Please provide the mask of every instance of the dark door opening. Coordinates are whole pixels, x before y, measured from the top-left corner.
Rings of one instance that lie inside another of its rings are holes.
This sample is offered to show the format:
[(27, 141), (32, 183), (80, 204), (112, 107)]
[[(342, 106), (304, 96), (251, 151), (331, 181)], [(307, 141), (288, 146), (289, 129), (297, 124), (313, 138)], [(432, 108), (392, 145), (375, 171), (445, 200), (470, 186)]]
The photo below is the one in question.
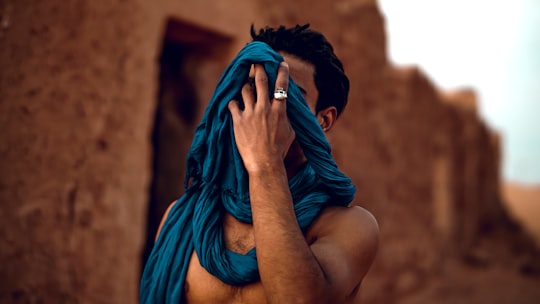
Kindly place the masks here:
[(185, 167), (187, 157), (199, 115), (199, 110), (204, 103), (198, 100), (199, 91), (202, 87), (198, 87), (193, 74), (193, 65), (197, 66), (204, 62), (217, 65), (222, 60), (215, 55), (223, 52), (230, 43), (230, 39), (214, 33), (174, 20), (170, 20), (167, 25), (166, 31), (159, 63), (159, 80), (156, 112), (152, 134), (153, 155), (152, 166), (152, 178), (149, 196), (146, 242), (142, 258), (142, 265), (144, 266), (151, 252), (159, 225), (162, 217), (169, 204), (180, 197), (184, 191)]

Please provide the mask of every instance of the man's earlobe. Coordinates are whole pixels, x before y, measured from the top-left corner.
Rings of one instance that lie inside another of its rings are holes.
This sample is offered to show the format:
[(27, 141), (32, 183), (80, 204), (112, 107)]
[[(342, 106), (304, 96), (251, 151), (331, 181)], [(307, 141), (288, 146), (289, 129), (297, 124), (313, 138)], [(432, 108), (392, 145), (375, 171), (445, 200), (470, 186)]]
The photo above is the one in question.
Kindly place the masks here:
[(323, 121), (325, 120), (321, 120), (319, 124), (324, 132), (327, 132), (328, 130), (327, 124)]
[(327, 132), (331, 130), (337, 118), (337, 111), (336, 107), (332, 106), (329, 107), (319, 111), (317, 114), (317, 119), (319, 123), (319, 124), (324, 132)]

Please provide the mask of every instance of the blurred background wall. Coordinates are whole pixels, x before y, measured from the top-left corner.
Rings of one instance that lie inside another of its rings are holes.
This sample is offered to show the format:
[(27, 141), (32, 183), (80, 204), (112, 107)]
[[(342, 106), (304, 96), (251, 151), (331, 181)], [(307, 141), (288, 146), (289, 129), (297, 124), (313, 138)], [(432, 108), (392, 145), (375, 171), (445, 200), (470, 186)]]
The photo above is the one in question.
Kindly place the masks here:
[(0, 203), (0, 303), (137, 303), (139, 273), (164, 208), (182, 193), (185, 154), (189, 148), (192, 133), (224, 67), (249, 39), (249, 26), (307, 23), (326, 34), (344, 63), (352, 84), (349, 105), (330, 137), (338, 163), (359, 187), (355, 203), (369, 209), (378, 219), (381, 229), (381, 245), (378, 257), (363, 286), (364, 303), (535, 303), (539, 298), (540, 269), (537, 250), (530, 234), (508, 214), (501, 195), (500, 158), (500, 138), (478, 118), (476, 95), (473, 90), (441, 92), (419, 68), (394, 66), (388, 59), (384, 16), (375, 0), (311, 1), (234, 0), (154, 1), (131, 0), (111, 3), (84, 1), (4, 1), (0, 3)]

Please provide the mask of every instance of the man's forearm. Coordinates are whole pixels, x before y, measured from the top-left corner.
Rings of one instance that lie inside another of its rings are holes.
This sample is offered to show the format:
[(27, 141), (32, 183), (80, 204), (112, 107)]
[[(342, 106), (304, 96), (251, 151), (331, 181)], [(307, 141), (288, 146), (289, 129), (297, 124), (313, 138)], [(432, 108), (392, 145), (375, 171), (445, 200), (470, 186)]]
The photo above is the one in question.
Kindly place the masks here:
[(289, 303), (293, 301), (314, 303), (322, 302), (327, 285), (324, 273), (310, 249), (298, 224), (294, 210), (285, 167), (283, 163), (271, 164), (255, 173), (250, 173), (249, 178), (250, 194), (256, 249), (261, 281), (264, 287), (269, 302), (284, 303)]

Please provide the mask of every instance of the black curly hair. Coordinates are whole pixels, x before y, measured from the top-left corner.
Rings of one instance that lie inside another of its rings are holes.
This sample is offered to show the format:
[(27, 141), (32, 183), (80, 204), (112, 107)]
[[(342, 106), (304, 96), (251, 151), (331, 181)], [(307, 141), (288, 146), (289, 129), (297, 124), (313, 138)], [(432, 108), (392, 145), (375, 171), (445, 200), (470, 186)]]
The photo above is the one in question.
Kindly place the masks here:
[(315, 68), (314, 82), (319, 92), (316, 108), (316, 113), (330, 106), (335, 106), (337, 110), (337, 116), (341, 114), (347, 103), (349, 88), (349, 80), (344, 71), (343, 65), (334, 52), (333, 47), (321, 33), (310, 29), (310, 24), (306, 24), (288, 28), (282, 25), (277, 28), (267, 27), (256, 32), (253, 25), (251, 27), (251, 34), (253, 41), (260, 41), (266, 43), (273, 49), (278, 52), (283, 52), (294, 56), (313, 64)]

